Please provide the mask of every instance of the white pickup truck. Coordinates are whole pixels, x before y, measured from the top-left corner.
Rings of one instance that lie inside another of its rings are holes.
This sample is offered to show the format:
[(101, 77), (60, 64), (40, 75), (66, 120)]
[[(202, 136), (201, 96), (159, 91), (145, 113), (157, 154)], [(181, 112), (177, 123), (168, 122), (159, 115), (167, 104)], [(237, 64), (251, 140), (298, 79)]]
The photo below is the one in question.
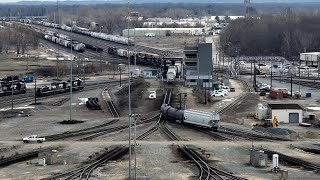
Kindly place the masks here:
[(149, 99), (156, 99), (156, 91), (149, 91)]
[(23, 138), (23, 142), (25, 143), (34, 142), (41, 143), (45, 141), (45, 138), (43, 137), (39, 137), (36, 135), (33, 135)]

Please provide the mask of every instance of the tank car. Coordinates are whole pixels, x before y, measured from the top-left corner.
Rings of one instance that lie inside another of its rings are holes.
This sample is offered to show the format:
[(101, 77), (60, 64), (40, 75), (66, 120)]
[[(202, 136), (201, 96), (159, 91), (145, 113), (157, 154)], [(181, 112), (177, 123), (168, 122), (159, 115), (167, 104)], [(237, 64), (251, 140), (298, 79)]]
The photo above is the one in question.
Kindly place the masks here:
[(173, 107), (166, 104), (163, 104), (161, 107), (161, 112), (163, 117), (170, 120), (176, 121), (180, 123), (184, 122), (183, 121), (183, 111), (181, 110), (177, 110), (179, 109), (173, 108)]

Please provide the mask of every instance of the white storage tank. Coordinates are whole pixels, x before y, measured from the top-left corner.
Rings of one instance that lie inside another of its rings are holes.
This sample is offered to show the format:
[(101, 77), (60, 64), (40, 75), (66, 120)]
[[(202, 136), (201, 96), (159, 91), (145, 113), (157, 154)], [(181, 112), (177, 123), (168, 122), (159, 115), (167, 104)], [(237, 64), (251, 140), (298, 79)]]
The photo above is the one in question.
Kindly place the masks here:
[(258, 105), (258, 120), (262, 120), (264, 118), (263, 114), (264, 114), (263, 110), (264, 112), (263, 106), (260, 102)]
[(277, 154), (273, 154), (272, 159), (272, 170), (273, 172), (277, 171), (277, 170), (279, 167), (279, 155)]

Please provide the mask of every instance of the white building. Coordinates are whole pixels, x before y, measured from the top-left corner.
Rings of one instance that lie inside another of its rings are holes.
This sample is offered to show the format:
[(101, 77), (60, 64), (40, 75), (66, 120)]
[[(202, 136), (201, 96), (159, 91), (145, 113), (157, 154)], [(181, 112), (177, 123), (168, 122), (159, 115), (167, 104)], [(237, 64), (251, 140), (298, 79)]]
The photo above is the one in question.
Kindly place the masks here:
[[(186, 35), (190, 36), (199, 35), (204, 31), (204, 28), (137, 28), (133, 29), (129, 29), (129, 34), (132, 38), (134, 36), (138, 37), (147, 36), (150, 34), (152, 34), (152, 36), (156, 36), (158, 37), (172, 35), (172, 36), (177, 35)], [(122, 34), (124, 37), (128, 36), (128, 29), (124, 29), (122, 33)]]
[(320, 52), (309, 52), (307, 53), (300, 53), (300, 60), (304, 62), (305, 62), (306, 65), (311, 65), (309, 64), (315, 65), (313, 64), (318, 64), (320, 60)]
[(268, 104), (268, 114), (271, 115), (271, 119), (274, 119), (275, 115), (277, 118), (279, 123), (302, 123), (303, 115), (303, 110), (301, 106), (297, 104)]

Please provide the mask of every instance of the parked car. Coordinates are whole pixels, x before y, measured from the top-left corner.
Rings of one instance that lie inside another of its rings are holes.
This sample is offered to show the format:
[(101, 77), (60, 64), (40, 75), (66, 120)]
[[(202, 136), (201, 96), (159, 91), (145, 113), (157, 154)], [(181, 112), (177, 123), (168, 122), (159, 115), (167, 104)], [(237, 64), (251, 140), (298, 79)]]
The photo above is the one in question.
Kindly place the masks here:
[(230, 88), (230, 92), (235, 92), (235, 88)]
[(264, 90), (260, 90), (260, 91), (259, 95), (262, 96), (266, 96), (266, 91)]
[(39, 137), (36, 135), (31, 135), (31, 136), (23, 138), (23, 142), (25, 143), (34, 142), (41, 143), (45, 141), (45, 138), (43, 137)]
[(217, 91), (215, 91), (211, 93), (211, 96), (216, 97), (224, 97), (225, 96), (223, 92)]
[(228, 90), (226, 89), (222, 89), (218, 90), (218, 91), (223, 93), (225, 97), (226, 96), (228, 95)]

